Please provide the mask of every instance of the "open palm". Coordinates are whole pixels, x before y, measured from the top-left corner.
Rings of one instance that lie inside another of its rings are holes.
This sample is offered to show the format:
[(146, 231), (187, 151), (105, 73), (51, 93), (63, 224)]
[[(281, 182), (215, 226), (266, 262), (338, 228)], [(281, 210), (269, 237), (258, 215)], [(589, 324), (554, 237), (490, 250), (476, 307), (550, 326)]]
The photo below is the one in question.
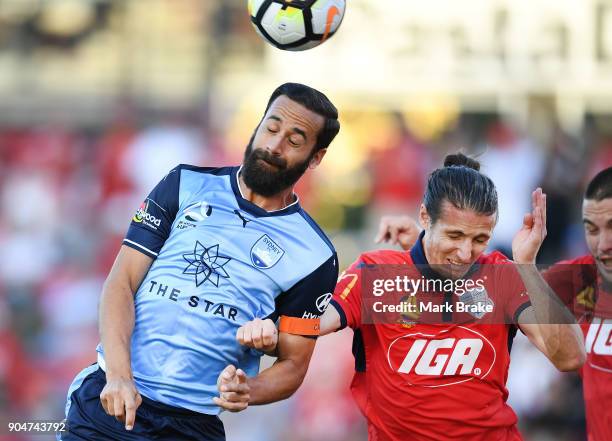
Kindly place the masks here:
[(546, 196), (539, 187), (532, 194), (532, 211), (524, 216), (522, 228), (518, 231), (513, 240), (512, 244), (513, 260), (517, 263), (534, 263), (540, 247), (546, 236)]

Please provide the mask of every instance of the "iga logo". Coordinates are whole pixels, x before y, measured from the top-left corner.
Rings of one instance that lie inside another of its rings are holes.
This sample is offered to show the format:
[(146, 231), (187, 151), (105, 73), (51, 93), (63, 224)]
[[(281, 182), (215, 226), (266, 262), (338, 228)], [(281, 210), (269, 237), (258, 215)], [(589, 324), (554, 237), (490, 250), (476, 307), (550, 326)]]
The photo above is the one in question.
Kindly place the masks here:
[(594, 368), (603, 372), (612, 373), (612, 319), (593, 318), (592, 322), (589, 326), (585, 344), (587, 356), (587, 363)]
[(494, 346), (481, 334), (471, 329), (461, 326), (457, 326), (451, 335), (448, 329), (436, 334), (412, 333), (398, 338), (390, 344), (387, 354), (388, 363), (392, 370), (408, 377), (408, 384), (426, 387), (443, 387), (470, 381), (475, 378), (484, 379), (490, 372), (494, 365), (496, 358), (496, 352)]
[(133, 221), (138, 223), (142, 223), (151, 227), (155, 229), (160, 226), (162, 220), (154, 216), (148, 212), (150, 199), (146, 199), (141, 205), (137, 211), (132, 219)]

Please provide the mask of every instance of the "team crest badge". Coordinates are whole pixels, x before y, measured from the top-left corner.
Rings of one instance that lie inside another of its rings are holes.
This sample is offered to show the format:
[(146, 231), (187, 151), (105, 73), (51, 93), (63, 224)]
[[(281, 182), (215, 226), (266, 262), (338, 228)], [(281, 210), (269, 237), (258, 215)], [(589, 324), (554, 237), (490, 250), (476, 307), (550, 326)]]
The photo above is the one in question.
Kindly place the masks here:
[(470, 309), (466, 311), (476, 319), (481, 319), (488, 312), (485, 312), (487, 309), (494, 306), (494, 302), (492, 300), (489, 296), (485, 288), (476, 287), (476, 288), (467, 291), (458, 299), (466, 305), (473, 305), (479, 307), (476, 312)]
[(285, 253), (283, 249), (266, 234), (265, 234), (252, 246), (250, 254), (251, 260), (254, 266), (261, 269), (268, 269), (274, 266), (282, 258)]

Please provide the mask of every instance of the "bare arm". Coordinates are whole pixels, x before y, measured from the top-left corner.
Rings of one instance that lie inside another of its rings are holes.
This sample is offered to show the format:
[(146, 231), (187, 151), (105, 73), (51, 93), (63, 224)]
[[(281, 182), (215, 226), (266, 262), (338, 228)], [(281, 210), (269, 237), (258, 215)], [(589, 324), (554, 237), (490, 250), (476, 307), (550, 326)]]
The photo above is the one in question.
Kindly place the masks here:
[(126, 429), (131, 430), (134, 424), (135, 412), (141, 400), (140, 396), (134, 386), (131, 368), (130, 343), (135, 320), (134, 301), (134, 295), (152, 263), (153, 259), (127, 246), (122, 246), (110, 272), (104, 284), (99, 309), (99, 329), (104, 352), (105, 367), (107, 383), (100, 396), (103, 407), (108, 414), (116, 417), (126, 424)]
[(235, 412), (246, 409), (249, 404), (256, 405), (279, 401), (290, 397), (300, 386), (306, 374), (311, 357), (315, 346), (316, 340), (301, 336), (284, 333), (279, 333), (277, 346), (278, 358), (272, 366), (253, 378), (247, 378), (243, 371), (230, 365), (223, 370), (219, 376), (218, 385), (220, 396), (213, 399), (215, 403), (224, 409)]
[(339, 314), (335, 307), (330, 304), (321, 318), (320, 329), (321, 336), (337, 331), (341, 325), (341, 319)]
[(280, 333), (278, 347), (278, 359), (271, 367), (263, 371), (255, 377), (249, 379), (248, 383), (251, 391), (249, 403), (254, 405), (270, 403), (288, 398), (297, 390), (302, 383), (307, 371), (311, 357), (317, 340), (302, 336)]
[(535, 259), (540, 246), (546, 235), (546, 197), (539, 188), (532, 193), (533, 212), (524, 216), (523, 226), (514, 238), (512, 246), (517, 269), (524, 284), (531, 302), (532, 306), (524, 310), (519, 317), (519, 324), (521, 328), (535, 346), (548, 357), (559, 370), (565, 371), (578, 369), (585, 361), (585, 352), (584, 343), (581, 332), (573, 317), (557, 297), (535, 266)]
[(585, 352), (582, 333), (578, 325), (574, 323), (562, 324), (539, 324), (533, 306), (524, 310), (519, 317), (519, 325), (521, 329), (529, 339), (553, 364), (559, 371), (571, 371), (580, 368), (584, 362), (586, 357)]

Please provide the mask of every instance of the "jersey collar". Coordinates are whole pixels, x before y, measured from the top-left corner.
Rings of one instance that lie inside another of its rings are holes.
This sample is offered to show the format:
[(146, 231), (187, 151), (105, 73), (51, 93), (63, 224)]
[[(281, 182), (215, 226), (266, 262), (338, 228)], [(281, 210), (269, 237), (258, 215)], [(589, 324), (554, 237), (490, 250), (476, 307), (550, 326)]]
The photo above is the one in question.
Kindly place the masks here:
[(230, 180), (231, 184), (237, 203), (242, 210), (256, 217), (265, 217), (289, 215), (300, 211), (301, 207), (299, 203), (299, 198), (296, 194), (296, 200), (285, 208), (278, 210), (268, 211), (251, 202), (243, 197), (238, 182), (238, 175), (243, 165), (232, 168)]

